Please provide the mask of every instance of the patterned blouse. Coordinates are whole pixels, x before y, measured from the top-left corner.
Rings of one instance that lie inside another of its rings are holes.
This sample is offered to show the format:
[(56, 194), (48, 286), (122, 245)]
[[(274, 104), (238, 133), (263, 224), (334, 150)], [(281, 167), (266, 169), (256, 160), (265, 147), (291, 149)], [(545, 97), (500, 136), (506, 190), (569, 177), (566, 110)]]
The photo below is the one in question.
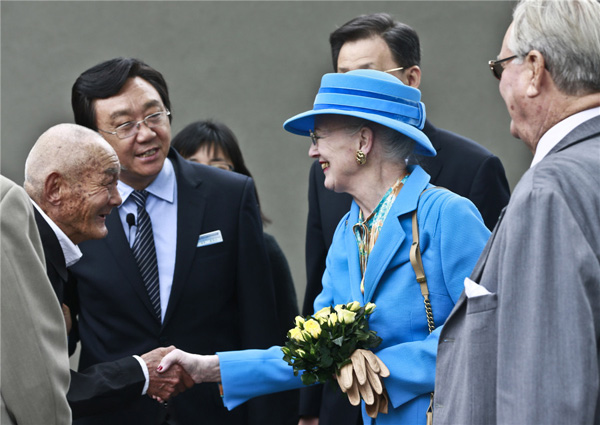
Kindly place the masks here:
[(409, 173), (402, 178), (399, 178), (392, 187), (388, 190), (372, 213), (367, 218), (363, 220), (363, 214), (361, 210), (359, 213), (359, 222), (353, 226), (353, 230), (358, 246), (362, 278), (360, 288), (364, 295), (364, 276), (368, 261), (369, 256), (377, 240), (380, 231), (391, 207), (396, 199), (399, 192), (409, 176)]

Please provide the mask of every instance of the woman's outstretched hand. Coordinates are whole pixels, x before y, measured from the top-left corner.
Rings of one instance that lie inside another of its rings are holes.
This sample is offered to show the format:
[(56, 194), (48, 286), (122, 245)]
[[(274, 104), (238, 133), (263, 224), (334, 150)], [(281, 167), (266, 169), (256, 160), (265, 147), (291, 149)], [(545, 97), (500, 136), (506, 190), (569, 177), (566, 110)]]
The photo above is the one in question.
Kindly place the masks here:
[(161, 361), (157, 369), (157, 373), (164, 373), (172, 364), (179, 364), (188, 373), (195, 383), (210, 382), (221, 382), (221, 377), (219, 363), (219, 359), (217, 355), (201, 355), (191, 354), (181, 350), (175, 349), (165, 356)]

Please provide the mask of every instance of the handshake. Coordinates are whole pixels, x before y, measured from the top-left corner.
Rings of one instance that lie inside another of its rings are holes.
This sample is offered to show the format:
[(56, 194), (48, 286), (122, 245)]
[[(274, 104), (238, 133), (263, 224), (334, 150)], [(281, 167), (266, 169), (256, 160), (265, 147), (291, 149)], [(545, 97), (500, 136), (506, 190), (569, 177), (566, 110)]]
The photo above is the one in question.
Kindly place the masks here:
[(187, 353), (170, 346), (158, 348), (141, 356), (147, 365), (150, 379), (147, 395), (158, 401), (163, 402), (198, 383), (207, 382), (220, 382), (221, 378), (218, 355), (198, 355)]
[(146, 394), (156, 400), (165, 401), (174, 396), (192, 387), (195, 383), (188, 373), (179, 364), (175, 364), (163, 373), (159, 373), (157, 369), (162, 359), (169, 353), (176, 349), (173, 345), (169, 347), (159, 347), (141, 356), (147, 367), (149, 375), (149, 385)]

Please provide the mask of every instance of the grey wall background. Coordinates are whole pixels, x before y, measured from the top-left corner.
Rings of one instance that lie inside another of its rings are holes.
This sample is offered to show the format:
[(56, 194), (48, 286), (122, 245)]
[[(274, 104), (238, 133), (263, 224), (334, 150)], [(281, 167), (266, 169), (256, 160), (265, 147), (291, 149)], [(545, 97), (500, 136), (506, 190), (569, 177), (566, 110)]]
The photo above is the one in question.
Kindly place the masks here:
[(300, 303), (305, 292), (304, 241), (307, 210), (307, 177), (311, 161), (307, 155), (309, 139), (286, 133), (281, 127), (285, 119), (311, 108), (322, 74), (332, 71), (327, 35), (338, 26), (360, 14), (384, 11), (415, 28), (421, 37), (423, 78), (421, 87), (428, 116), (435, 125), (460, 133), (481, 143), (501, 158), (513, 187), (529, 164), (531, 156), (520, 142), (509, 135), (509, 117), (487, 65), (499, 52), (503, 35), (511, 20), (512, 2), (479, 1), (311, 2), (173, 2), (1, 1), (1, 173), (22, 184), (25, 157), (38, 136), (50, 126), (62, 122), (72, 122), (70, 91), (74, 81), (81, 72), (101, 61), (119, 56), (136, 56), (162, 72), (169, 85), (173, 109), (173, 136), (191, 121), (207, 118), (219, 119), (231, 127), (238, 137), (248, 166), (255, 178), (264, 211), (274, 222), (266, 229), (279, 241), (290, 263)]

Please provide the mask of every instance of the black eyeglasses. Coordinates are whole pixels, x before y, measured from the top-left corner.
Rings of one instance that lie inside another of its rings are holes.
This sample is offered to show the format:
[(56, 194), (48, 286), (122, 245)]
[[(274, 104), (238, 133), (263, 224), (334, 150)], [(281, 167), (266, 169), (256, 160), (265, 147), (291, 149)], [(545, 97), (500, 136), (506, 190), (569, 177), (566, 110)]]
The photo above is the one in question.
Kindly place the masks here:
[(488, 63), (492, 73), (496, 79), (500, 80), (505, 67), (504, 63), (516, 58), (517, 56), (518, 55), (514, 55), (509, 57), (497, 60), (490, 60)]

